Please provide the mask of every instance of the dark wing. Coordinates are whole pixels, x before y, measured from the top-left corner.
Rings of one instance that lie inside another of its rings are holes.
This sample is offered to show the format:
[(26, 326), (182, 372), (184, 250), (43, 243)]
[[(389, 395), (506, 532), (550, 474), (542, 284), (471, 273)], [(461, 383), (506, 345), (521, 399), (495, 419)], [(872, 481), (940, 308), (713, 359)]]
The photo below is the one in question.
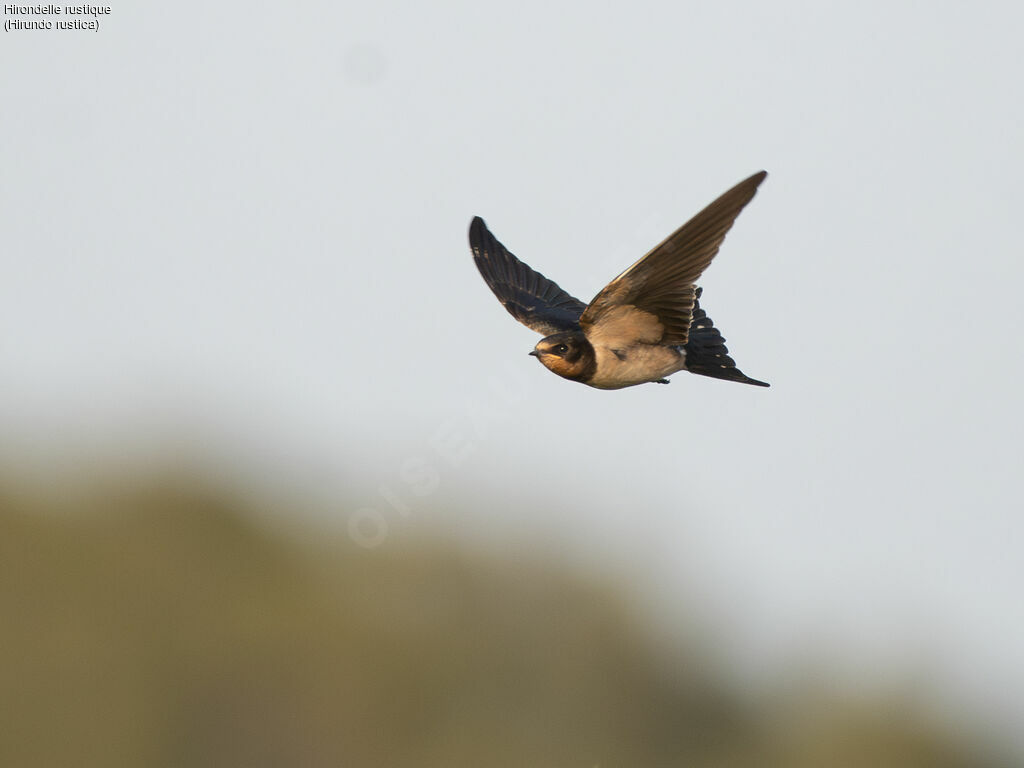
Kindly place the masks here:
[(587, 305), (571, 296), (554, 283), (519, 260), (502, 245), (487, 228), (483, 218), (475, 217), (470, 225), (469, 238), (475, 262), (484, 280), (512, 316), (528, 327), (546, 336), (564, 331), (579, 330), (579, 319)]
[(695, 282), (711, 262), (738, 214), (750, 202), (767, 173), (762, 171), (735, 186), (722, 195), (605, 287), (591, 302), (580, 319), (580, 324), (590, 339), (612, 347), (634, 341), (672, 345), (686, 345), (695, 303)]

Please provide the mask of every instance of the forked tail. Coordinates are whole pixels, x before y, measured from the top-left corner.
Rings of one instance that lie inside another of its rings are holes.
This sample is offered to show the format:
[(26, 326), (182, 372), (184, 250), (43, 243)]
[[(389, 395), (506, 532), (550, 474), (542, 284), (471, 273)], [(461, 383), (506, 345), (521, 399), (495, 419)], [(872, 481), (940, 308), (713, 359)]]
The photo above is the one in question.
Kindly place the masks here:
[(686, 353), (685, 367), (689, 372), (701, 375), (759, 386), (768, 387), (768, 383), (753, 379), (743, 374), (736, 366), (735, 362), (728, 354), (725, 339), (698, 303), (703, 289), (697, 287), (696, 298), (687, 343), (684, 348)]

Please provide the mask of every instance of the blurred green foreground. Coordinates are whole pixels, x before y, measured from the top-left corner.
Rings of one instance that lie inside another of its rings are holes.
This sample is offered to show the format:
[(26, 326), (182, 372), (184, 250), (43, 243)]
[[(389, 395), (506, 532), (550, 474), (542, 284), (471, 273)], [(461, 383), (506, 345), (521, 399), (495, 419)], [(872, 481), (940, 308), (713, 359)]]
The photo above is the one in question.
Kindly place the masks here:
[(955, 737), (926, 727), (907, 704), (819, 696), (813, 692), (746, 695), (719, 681), (701, 650), (681, 648), (670, 661), (654, 653), (623, 595), (548, 562), (513, 556), (501, 560), (437, 542), (361, 549), (340, 535), (262, 524), (240, 502), (184, 484), (154, 484), (140, 488), (71, 493), (44, 501), (9, 487), (0, 495), (0, 766), (304, 766), (502, 767), (593, 766), (808, 766), (964, 766), (991, 765), (961, 732)]

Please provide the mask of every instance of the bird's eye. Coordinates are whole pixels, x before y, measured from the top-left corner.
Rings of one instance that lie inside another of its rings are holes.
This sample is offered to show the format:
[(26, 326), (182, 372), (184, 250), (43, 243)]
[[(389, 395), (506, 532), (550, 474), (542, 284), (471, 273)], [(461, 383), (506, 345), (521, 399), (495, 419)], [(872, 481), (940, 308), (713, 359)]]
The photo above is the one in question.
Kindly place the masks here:
[(564, 355), (568, 350), (568, 346), (564, 344), (560, 344), (555, 347), (555, 352), (560, 355)]

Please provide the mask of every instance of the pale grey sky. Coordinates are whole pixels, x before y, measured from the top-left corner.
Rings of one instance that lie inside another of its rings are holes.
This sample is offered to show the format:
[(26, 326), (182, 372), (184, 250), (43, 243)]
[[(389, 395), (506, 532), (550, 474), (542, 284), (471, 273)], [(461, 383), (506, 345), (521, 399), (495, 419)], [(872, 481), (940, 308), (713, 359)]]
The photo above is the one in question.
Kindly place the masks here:
[[(1001, 700), (1024, 708), (1022, 406), (1019, 213), (1024, 203), (1019, 3), (871, 2), (849, 10), (820, 3), (651, 3), (613, 11), (583, 3), (115, 3), (100, 32), (9, 32), (0, 47), (0, 214), (4, 240), (0, 303), (0, 449), (8, 467), (99, 453), (129, 460), (171, 443), (238, 471), (339, 494), (380, 515), (391, 533), (423, 524), (413, 512), (458, 498), (459, 524), (519, 538), (546, 533), (583, 553), (643, 561), (667, 606), (682, 592), (729, 626), (739, 660), (788, 663), (822, 642), (848, 661), (854, 676), (912, 661), (943, 688), (993, 711)], [(745, 373), (772, 382), (768, 391), (678, 373), (671, 386), (600, 392), (558, 379), (525, 355), (537, 338), (506, 315), (476, 273), (465, 241), (468, 222), (479, 213), (512, 251), (584, 300), (718, 194), (762, 167), (771, 173), (703, 279), (705, 304)], [(465, 448), (454, 466), (444, 450)]]

